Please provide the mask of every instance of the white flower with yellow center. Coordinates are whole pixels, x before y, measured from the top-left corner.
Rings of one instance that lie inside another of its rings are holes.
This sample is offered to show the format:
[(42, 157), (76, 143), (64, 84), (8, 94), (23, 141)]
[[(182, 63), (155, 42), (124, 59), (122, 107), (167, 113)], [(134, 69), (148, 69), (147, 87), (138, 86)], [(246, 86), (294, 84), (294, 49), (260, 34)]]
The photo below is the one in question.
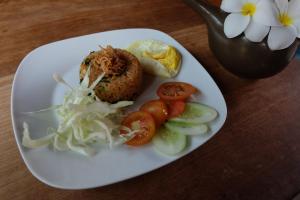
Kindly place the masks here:
[(290, 46), (294, 42), (297, 37), (300, 38), (300, 0), (275, 0), (276, 7), (271, 9), (273, 16), (273, 20), (271, 21), (263, 20), (264, 24), (269, 24), (272, 26), (268, 37), (268, 45), (271, 50), (279, 50), (284, 49)]
[[(258, 12), (261, 16), (264, 12), (262, 8), (268, 5), (270, 5), (274, 3), (270, 0), (223, 0), (220, 8), (226, 12), (230, 13), (226, 18), (224, 24), (224, 31), (225, 35), (229, 38), (233, 38), (239, 35), (244, 32), (247, 39), (253, 42), (261, 42), (265, 37), (268, 33), (270, 29), (270, 25), (266, 24), (259, 23), (260, 17), (256, 17)], [(266, 12), (264, 18), (270, 18), (270, 14), (269, 16)]]

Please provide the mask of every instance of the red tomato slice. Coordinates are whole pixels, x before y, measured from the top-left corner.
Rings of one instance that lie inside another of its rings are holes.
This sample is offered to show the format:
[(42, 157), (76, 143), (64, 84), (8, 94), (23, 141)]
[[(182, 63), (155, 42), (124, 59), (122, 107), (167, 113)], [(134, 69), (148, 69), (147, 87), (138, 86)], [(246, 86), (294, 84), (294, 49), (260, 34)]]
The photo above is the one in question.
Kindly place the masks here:
[(197, 92), (197, 89), (193, 86), (190, 84), (182, 82), (167, 82), (160, 85), (160, 86), (157, 91), (157, 94), (161, 99), (170, 101), (175, 100), (184, 100), (191, 96), (192, 94)]
[(167, 101), (166, 104), (168, 108), (168, 119), (173, 118), (178, 116), (184, 112), (186, 103), (184, 101), (178, 100), (176, 101)]
[(122, 125), (126, 126), (129, 128), (134, 130), (137, 129), (139, 130), (135, 136), (130, 140), (125, 143), (132, 146), (139, 146), (147, 143), (151, 141), (151, 140), (155, 134), (155, 130), (156, 130), (155, 126), (155, 122), (153, 118), (149, 113), (141, 111), (131, 113), (122, 121)]
[(161, 100), (151, 100), (142, 105), (140, 109), (142, 111), (144, 111), (150, 114), (151, 114), (155, 121), (157, 127), (158, 127), (166, 121), (168, 117), (168, 110), (167, 106), (165, 102)]

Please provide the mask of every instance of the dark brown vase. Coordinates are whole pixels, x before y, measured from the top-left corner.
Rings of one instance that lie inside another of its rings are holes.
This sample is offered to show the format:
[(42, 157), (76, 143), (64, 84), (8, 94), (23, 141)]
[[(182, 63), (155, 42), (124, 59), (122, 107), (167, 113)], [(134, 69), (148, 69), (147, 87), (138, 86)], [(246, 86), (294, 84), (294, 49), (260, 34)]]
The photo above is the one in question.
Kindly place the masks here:
[(281, 50), (271, 51), (267, 44), (266, 38), (261, 43), (254, 43), (249, 41), (243, 34), (235, 38), (230, 39), (225, 36), (223, 29), (224, 20), (228, 14), (202, 0), (183, 0), (199, 13), (205, 19), (208, 29), (208, 36), (210, 49), (221, 64), (225, 68), (232, 73), (240, 77), (253, 79), (258, 78), (265, 78), (276, 74), (283, 70), (291, 61), (295, 56), (299, 43), (298, 39), (288, 48)]

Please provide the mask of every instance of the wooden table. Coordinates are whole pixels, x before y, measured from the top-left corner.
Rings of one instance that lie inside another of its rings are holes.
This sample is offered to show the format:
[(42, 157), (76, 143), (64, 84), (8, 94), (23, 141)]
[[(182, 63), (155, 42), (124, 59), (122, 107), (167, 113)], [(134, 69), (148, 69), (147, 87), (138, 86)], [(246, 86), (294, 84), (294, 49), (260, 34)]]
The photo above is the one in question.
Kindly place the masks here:
[[(252, 81), (240, 79), (226, 72), (218, 63), (208, 48), (207, 39), (207, 30), (202, 18), (180, 0), (110, 0), (75, 0), (47, 1), (29, 0), (17, 1), (1, 0), (0, 5), (0, 126), (0, 199), (143, 199), (268, 199), (292, 199), (300, 190), (300, 62), (295, 60), (280, 74), (268, 79)], [(40, 182), (30, 174), (21, 158), (13, 135), (10, 116), (10, 96), (12, 80), (18, 65), (23, 57), (34, 48), (47, 43), (71, 37), (109, 30), (133, 27), (147, 27), (161, 30), (171, 35), (190, 51), (204, 66), (218, 84), (224, 94), (228, 107), (228, 118), (224, 126), (216, 136), (200, 148), (188, 155), (173, 163), (148, 174), (122, 182), (96, 189), (72, 191), (52, 188)]]

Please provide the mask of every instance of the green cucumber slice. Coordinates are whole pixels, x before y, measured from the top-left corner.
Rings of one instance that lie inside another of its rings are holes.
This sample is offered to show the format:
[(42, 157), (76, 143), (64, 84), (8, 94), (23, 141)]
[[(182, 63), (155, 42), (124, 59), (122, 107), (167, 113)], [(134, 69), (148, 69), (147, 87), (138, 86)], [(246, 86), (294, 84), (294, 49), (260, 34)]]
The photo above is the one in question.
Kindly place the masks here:
[(185, 109), (185, 110), (182, 114), (177, 117), (171, 119), (168, 121), (174, 122), (178, 122), (192, 124), (200, 124), (209, 122), (215, 119), (216, 118), (218, 114), (216, 110), (208, 106), (198, 103), (187, 103)]
[(186, 135), (175, 132), (172, 132), (164, 127), (161, 127), (157, 132), (153, 139), (152, 139), (154, 146), (155, 149), (160, 152), (164, 154), (173, 156), (179, 153), (185, 148), (187, 143), (187, 139)]
[(208, 132), (208, 126), (205, 124), (189, 124), (185, 123), (171, 122), (167, 122), (166, 124), (165, 122), (165, 127), (172, 132), (175, 132), (180, 134), (189, 135), (200, 135), (204, 134)]

